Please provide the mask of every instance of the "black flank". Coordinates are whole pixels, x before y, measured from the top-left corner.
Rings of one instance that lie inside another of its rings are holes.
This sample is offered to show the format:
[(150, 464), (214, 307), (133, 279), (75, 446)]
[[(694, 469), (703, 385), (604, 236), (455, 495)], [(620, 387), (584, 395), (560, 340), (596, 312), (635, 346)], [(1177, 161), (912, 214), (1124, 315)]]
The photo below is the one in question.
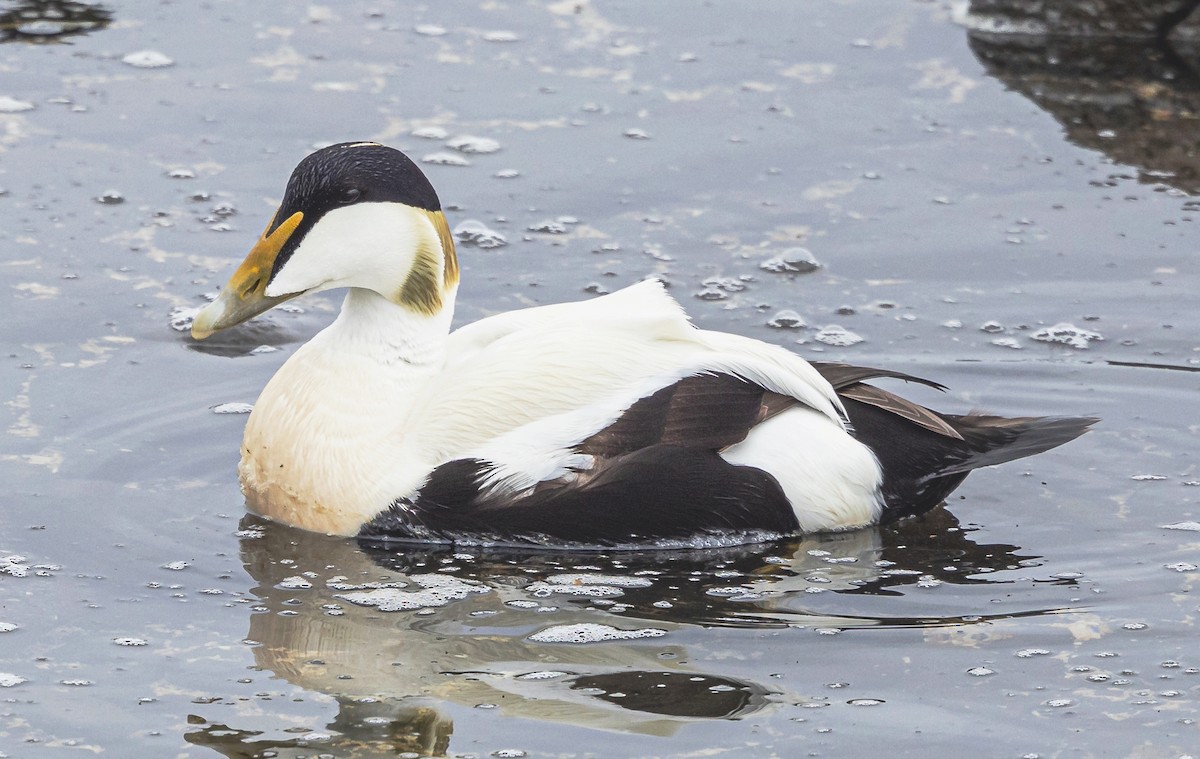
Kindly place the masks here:
[(415, 499), (395, 504), (362, 528), (359, 537), (369, 540), (405, 539), (450, 542), (463, 538), (509, 543), (563, 543), (596, 546), (631, 545), (656, 540), (687, 540), (700, 535), (761, 532), (779, 536), (795, 533), (799, 523), (776, 480), (758, 468), (730, 465), (714, 451), (659, 443), (607, 461), (598, 472), (569, 483), (548, 483), (525, 495), (486, 495), (475, 485), (486, 472), (484, 461), (455, 461), (438, 468)]

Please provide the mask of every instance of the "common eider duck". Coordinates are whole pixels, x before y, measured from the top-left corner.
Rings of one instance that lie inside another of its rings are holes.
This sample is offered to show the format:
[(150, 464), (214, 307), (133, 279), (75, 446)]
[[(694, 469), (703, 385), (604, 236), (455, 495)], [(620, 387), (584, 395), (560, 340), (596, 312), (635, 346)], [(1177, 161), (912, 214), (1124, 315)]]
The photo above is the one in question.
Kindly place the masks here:
[(1082, 435), (1095, 419), (940, 414), (866, 382), (881, 377), (942, 386), (901, 372), (808, 361), (781, 347), (750, 338), (696, 328), (660, 283), (652, 279), (594, 299), (505, 312), (450, 331), (460, 270), (453, 238), (435, 190), (415, 163), (398, 150), (371, 141), (326, 146), (303, 159), (291, 175), (277, 212), (219, 296), (195, 316), (191, 334), (199, 341), (304, 293), (347, 289), (339, 316), (292, 355), (265, 386), (246, 424), (238, 471), (249, 510), (305, 530), (376, 540), (577, 546), (659, 545), (752, 542), (787, 535), (858, 528), (923, 513), (941, 503), (971, 470), (1042, 452)]

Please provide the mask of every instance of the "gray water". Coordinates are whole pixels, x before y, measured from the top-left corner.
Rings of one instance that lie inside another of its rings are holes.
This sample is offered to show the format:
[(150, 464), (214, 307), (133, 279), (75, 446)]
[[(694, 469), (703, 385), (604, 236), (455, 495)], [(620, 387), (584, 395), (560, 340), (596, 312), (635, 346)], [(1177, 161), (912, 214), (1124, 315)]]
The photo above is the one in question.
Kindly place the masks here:
[[(6, 1), (0, 4), (0, 478), (0, 757), (36, 757), (80, 752), (122, 757), (669, 756), (1180, 757), (1200, 753), (1200, 656), (1196, 630), (1200, 552), (1200, 279), (1196, 232), (1200, 93), (1189, 49), (1129, 40), (1014, 37), (1002, 23), (983, 29), (943, 2), (547, 3), (112, 3), (100, 6)], [(199, 346), (171, 323), (221, 285), (267, 221), (293, 165), (314, 146), (349, 139), (380, 139), (422, 159), (454, 226), (471, 219), (507, 238), (503, 248), (462, 247), (458, 323), (522, 305), (580, 299), (659, 274), (700, 324), (787, 345), (807, 356), (895, 368), (946, 383), (949, 393), (904, 390), (942, 410), (1102, 416), (1094, 432), (1052, 453), (974, 474), (941, 511), (894, 527), (738, 549), (634, 555), (408, 551), (391, 555), (245, 518), (234, 469), (244, 415), (214, 412), (250, 403), (277, 367), (336, 312), (338, 296), (316, 296)], [(469, 153), (444, 144), (464, 135), (495, 141), (497, 152)], [(810, 273), (769, 271), (778, 256), (820, 264)]]

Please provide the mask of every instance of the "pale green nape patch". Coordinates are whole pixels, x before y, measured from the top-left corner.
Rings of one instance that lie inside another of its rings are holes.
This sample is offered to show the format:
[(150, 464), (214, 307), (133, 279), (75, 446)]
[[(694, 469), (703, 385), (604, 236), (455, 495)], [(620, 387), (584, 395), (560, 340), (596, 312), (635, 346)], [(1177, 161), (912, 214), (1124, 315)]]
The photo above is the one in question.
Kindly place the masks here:
[(441, 311), (445, 303), (445, 293), (459, 282), (459, 269), (452, 235), (442, 212), (413, 209), (430, 222), (428, 226), (420, 225), (423, 233), (415, 251), (412, 267), (394, 300), (399, 304), (426, 315), (432, 315)]

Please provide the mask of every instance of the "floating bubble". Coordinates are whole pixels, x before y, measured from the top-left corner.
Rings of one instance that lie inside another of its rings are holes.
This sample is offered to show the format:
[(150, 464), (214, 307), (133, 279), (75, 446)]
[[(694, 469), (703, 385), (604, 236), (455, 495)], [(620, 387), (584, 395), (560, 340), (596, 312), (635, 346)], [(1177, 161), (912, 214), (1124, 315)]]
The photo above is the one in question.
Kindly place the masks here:
[(623, 630), (608, 625), (593, 623), (581, 623), (570, 625), (559, 625), (546, 628), (529, 636), (529, 640), (542, 643), (564, 643), (579, 644), (620, 640), (628, 640), (666, 636), (667, 631), (659, 628), (645, 628), (633, 630)]
[(18, 629), (18, 625), (12, 623), (4, 622), (0, 622), (0, 633), (6, 633)]
[(1166, 475), (1148, 474), (1141, 474), (1137, 475), (1133, 475), (1129, 478), (1136, 481), (1160, 481), (1168, 479)]
[(10, 673), (0, 672), (0, 686), (5, 688), (17, 686), (28, 681), (26, 678)]
[(293, 576), (282, 579), (276, 586), (281, 589), (295, 590), (310, 589), (313, 583), (301, 576)]
[(447, 28), (432, 24), (421, 24), (414, 27), (414, 32), (420, 35), (433, 37), (442, 36), (448, 33)]
[(978, 666), (967, 670), (967, 674), (976, 677), (984, 677), (996, 674), (996, 671), (986, 666)]
[(1027, 649), (1022, 649), (1016, 652), (1016, 656), (1019, 658), (1031, 658), (1033, 657), (1049, 655), (1051, 652), (1045, 649), (1035, 648), (1025, 648)]
[(638, 128), (629, 128), (624, 131), (623, 134), (626, 138), (637, 140), (649, 140), (651, 137), (649, 133), (642, 129)]
[(1022, 349), (1022, 346), (1017, 338), (1009, 337), (1004, 337), (991, 340), (991, 344), (1000, 347), (1017, 350)]

